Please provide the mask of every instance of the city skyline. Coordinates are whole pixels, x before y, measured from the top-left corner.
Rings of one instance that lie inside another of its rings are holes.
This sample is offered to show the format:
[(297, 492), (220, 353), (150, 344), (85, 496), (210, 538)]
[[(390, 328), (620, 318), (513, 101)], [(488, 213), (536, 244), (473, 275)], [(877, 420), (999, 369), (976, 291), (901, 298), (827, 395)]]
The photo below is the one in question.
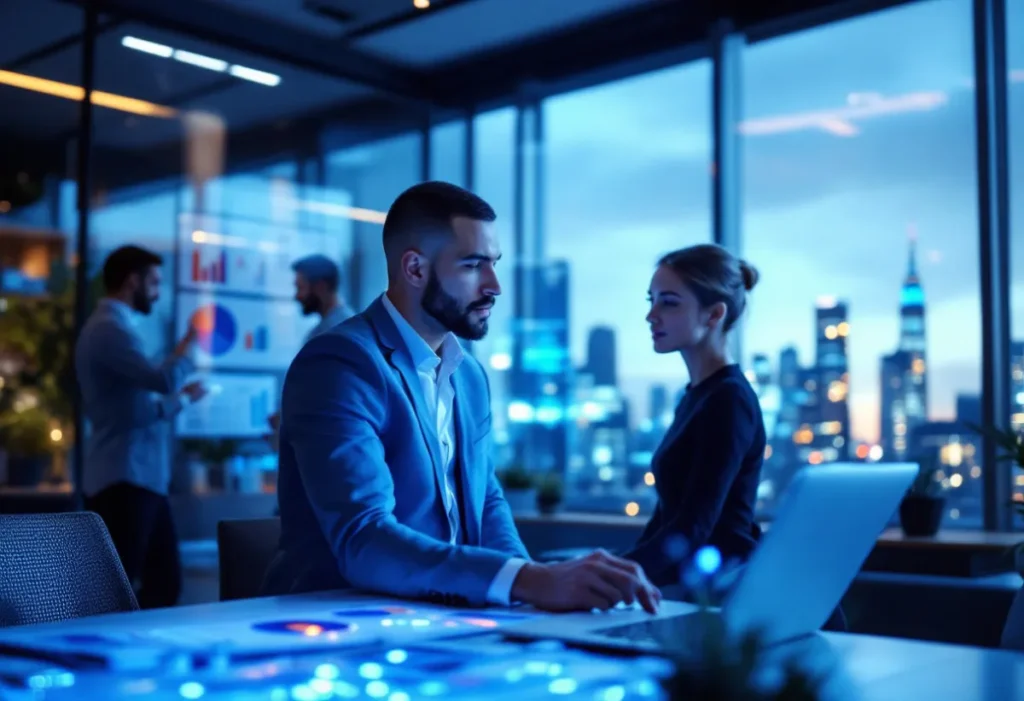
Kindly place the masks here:
[[(795, 346), (804, 365), (813, 357), (815, 300), (825, 295), (846, 301), (849, 308), (852, 435), (875, 443), (880, 437), (880, 359), (894, 350), (899, 342), (899, 297), (905, 271), (907, 228), (916, 227), (921, 247), (919, 265), (929, 305), (928, 417), (953, 420), (957, 394), (979, 394), (981, 353), (972, 38), (963, 28), (970, 25), (970, 3), (963, 0), (937, 0), (898, 8), (749, 46), (743, 53), (743, 210), (741, 254), (763, 273), (742, 325), (744, 367), (756, 351), (776, 359), (783, 347)], [(571, 343), (574, 365), (582, 365), (588, 328), (610, 324), (618, 330), (620, 380), (633, 405), (641, 409), (652, 384), (682, 385), (687, 378), (680, 358), (654, 355), (646, 329), (644, 293), (659, 254), (710, 239), (710, 62), (697, 62), (549, 99), (545, 105), (546, 257), (573, 260)], [(849, 125), (826, 121), (849, 107), (882, 105)], [(1024, 110), (1024, 93), (1016, 81), (1010, 91), (1011, 110)], [(1011, 65), (1024, 65), (1024, 42), (1011, 42)], [(1024, 309), (1011, 305), (1015, 330), (1024, 328)], [(1024, 179), (1016, 178), (1010, 198), (1024, 201)], [(1024, 264), (1024, 247), (1013, 247), (1012, 271)], [(1020, 26), (1024, 13), (1017, 3), (1010, 23)], [(1020, 280), (1013, 285), (1014, 300), (1024, 289)], [(877, 48), (861, 58), (868, 44)]]

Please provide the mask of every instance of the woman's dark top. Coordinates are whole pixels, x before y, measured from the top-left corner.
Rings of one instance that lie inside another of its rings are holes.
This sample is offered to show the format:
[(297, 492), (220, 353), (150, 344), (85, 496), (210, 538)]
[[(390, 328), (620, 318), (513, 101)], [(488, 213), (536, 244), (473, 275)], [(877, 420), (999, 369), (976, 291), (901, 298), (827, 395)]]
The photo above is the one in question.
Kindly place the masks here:
[[(674, 421), (651, 459), (658, 500), (656, 509), (636, 546), (623, 556), (640, 564), (653, 584), (660, 586), (678, 583), (680, 559), (706, 545), (713, 545), (721, 552), (723, 560), (746, 559), (759, 541), (760, 530), (755, 521), (756, 496), (766, 444), (766, 436), (758, 398), (737, 365), (727, 365), (695, 386), (689, 386), (676, 411)], [(669, 549), (679, 549), (674, 540), (685, 546), (685, 552), (673, 553)]]

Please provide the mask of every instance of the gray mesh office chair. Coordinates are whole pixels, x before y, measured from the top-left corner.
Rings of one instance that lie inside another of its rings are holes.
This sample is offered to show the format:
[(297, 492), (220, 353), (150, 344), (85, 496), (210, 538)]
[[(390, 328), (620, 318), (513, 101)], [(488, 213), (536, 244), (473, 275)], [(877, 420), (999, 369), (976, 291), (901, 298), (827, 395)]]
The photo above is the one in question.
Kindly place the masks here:
[(217, 532), (220, 585), (220, 601), (226, 601), (259, 597), (265, 574), (277, 551), (280, 534), (280, 518), (258, 518), (226, 520), (218, 522)]
[(138, 610), (137, 601), (103, 521), (93, 512), (20, 515), (0, 515), (0, 627), (58, 621), (100, 614)]

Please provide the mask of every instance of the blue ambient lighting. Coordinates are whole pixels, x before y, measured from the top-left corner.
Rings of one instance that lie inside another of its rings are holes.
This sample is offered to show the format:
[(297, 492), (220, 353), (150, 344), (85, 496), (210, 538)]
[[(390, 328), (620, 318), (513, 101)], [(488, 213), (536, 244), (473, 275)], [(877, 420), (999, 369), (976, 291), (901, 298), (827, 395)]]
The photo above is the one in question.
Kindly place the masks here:
[(187, 682), (180, 685), (179, 692), (182, 697), (186, 699), (199, 699), (204, 695), (205, 689), (202, 684), (195, 682)]
[(721, 566), (722, 560), (720, 552), (714, 546), (704, 546), (697, 552), (695, 562), (698, 570), (705, 575), (710, 575), (716, 573)]
[(385, 658), (391, 664), (397, 665), (404, 663), (408, 658), (408, 654), (405, 650), (395, 649), (387, 652)]
[(314, 676), (320, 679), (331, 680), (337, 679), (340, 675), (340, 670), (335, 664), (325, 663), (317, 666), (314, 672)]
[(369, 662), (360, 665), (359, 670), (359, 674), (362, 678), (370, 680), (379, 680), (383, 675), (383, 668), (380, 664)]
[(549, 685), (548, 689), (551, 694), (562, 695), (570, 695), (576, 692), (578, 685), (575, 679), (568, 678), (561, 678), (552, 681)]

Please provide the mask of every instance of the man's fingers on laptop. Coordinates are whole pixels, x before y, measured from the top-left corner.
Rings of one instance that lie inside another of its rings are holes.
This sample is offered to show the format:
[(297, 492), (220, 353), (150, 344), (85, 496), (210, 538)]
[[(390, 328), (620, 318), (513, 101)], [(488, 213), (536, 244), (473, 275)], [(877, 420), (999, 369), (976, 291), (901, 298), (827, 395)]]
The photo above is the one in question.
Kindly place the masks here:
[(604, 563), (595, 563), (594, 570), (598, 577), (618, 592), (618, 600), (630, 605), (636, 601), (636, 590), (641, 586), (641, 582), (628, 573)]
[(661, 597), (660, 591), (656, 588), (650, 585), (646, 585), (641, 587), (638, 593), (638, 600), (645, 611), (652, 614), (657, 613), (660, 605)]
[(609, 555), (607, 559), (608, 564), (630, 574), (639, 579), (646, 582), (646, 576), (642, 567), (637, 563), (633, 561)]
[(588, 601), (593, 602), (593, 605), (588, 605), (588, 608), (596, 608), (602, 610), (607, 610), (616, 606), (621, 599), (619, 591), (613, 586), (596, 576), (587, 583), (587, 587), (590, 595), (583, 597), (584, 601)]

